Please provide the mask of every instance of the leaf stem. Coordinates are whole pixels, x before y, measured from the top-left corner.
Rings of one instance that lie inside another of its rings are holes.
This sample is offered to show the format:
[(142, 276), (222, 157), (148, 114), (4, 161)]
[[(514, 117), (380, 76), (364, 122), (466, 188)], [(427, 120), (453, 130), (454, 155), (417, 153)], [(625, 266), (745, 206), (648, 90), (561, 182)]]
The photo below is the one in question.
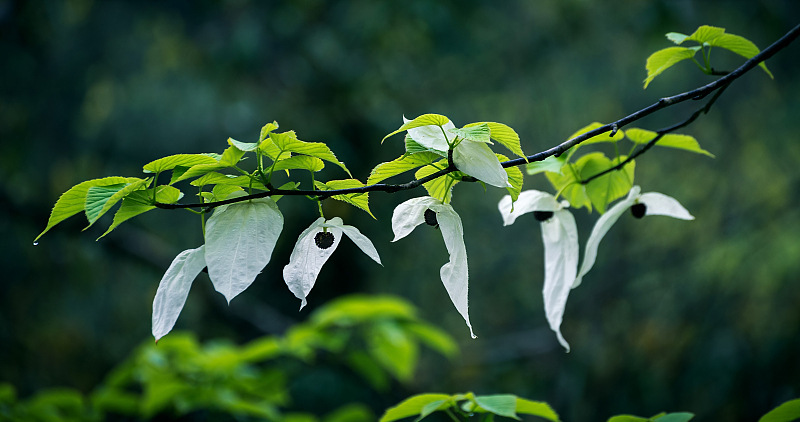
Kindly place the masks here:
[(445, 409), (445, 413), (455, 422), (463, 422), (457, 418), (451, 411), (449, 408), (447, 409)]

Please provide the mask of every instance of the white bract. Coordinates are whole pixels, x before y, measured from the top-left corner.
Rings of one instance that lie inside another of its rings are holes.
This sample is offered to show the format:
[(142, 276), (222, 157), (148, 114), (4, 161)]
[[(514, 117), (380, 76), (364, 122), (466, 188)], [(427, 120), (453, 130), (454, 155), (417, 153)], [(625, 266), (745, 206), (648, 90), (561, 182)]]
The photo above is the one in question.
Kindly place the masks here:
[(554, 196), (544, 192), (533, 190), (529, 190), (520, 193), (518, 200), (512, 205), (512, 198), (508, 195), (504, 196), (498, 204), (498, 208), (503, 218), (505, 226), (513, 224), (517, 217), (530, 212), (552, 212), (552, 216), (541, 222), (542, 235), (545, 251), (545, 276), (543, 288), (544, 305), (547, 319), (551, 329), (556, 333), (560, 344), (569, 352), (570, 348), (560, 330), (564, 312), (569, 293), (576, 276), (579, 256), (578, 234), (575, 220), (571, 213), (565, 209), (570, 204), (566, 201), (558, 202)]
[(206, 265), (205, 258), (205, 248), (202, 246), (195, 249), (186, 250), (177, 255), (160, 281), (153, 303), (152, 328), (152, 333), (157, 341), (172, 329), (184, 305), (193, 281)]
[(268, 263), (283, 226), (283, 217), (275, 202), (269, 198), (246, 201), (218, 207), (206, 224), (205, 233), (205, 258), (211, 280), (216, 290), (225, 296), (228, 302), (252, 284), (256, 277)]
[(470, 330), (471, 338), (476, 338), (473, 332), (468, 313), (468, 267), (466, 251), (463, 239), (463, 226), (460, 218), (451, 206), (431, 197), (419, 197), (406, 201), (395, 208), (392, 218), (392, 226), (395, 237), (393, 242), (406, 236), (425, 221), (425, 213), (428, 209), (436, 213), (436, 218), (450, 256), (450, 261), (440, 268), (440, 277), (452, 302), (465, 321)]
[(590, 271), (596, 260), (599, 243), (612, 226), (625, 211), (637, 204), (642, 204), (646, 207), (644, 215), (663, 215), (684, 220), (694, 220), (693, 216), (675, 199), (660, 193), (653, 192), (640, 194), (640, 186), (633, 186), (625, 200), (617, 203), (598, 219), (587, 242), (583, 262), (579, 273), (573, 284), (572, 288), (579, 286), (583, 277)]
[[(486, 143), (474, 141), (463, 138), (453, 150), (453, 162), (460, 171), (491, 185), (503, 188), (511, 186), (506, 172), (500, 164), (499, 160)], [(414, 141), (427, 148), (445, 152), (449, 149), (449, 144), (455, 140), (456, 135), (448, 131), (456, 127), (450, 120), (442, 126), (431, 125), (408, 129), (408, 134)], [(404, 123), (411, 121), (404, 117)]]
[[(347, 235), (362, 251), (376, 262), (382, 265), (377, 251), (369, 239), (353, 226), (344, 225), (342, 219), (338, 217), (325, 221), (321, 216), (309, 227), (301, 233), (291, 254), (289, 264), (284, 267), (283, 272), (284, 280), (290, 290), (301, 302), (300, 310), (307, 304), (306, 298), (316, 281), (322, 267), (338, 246), (343, 234)], [(334, 235), (333, 244), (326, 248), (321, 248), (316, 244), (315, 236), (324, 230)]]

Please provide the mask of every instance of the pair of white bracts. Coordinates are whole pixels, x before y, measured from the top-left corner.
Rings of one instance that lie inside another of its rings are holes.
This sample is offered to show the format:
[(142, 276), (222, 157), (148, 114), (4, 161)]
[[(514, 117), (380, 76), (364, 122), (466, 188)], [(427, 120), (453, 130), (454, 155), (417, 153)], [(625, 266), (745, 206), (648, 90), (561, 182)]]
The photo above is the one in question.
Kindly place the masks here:
[(551, 329), (555, 332), (561, 345), (569, 352), (570, 348), (562, 334), (560, 328), (567, 300), (570, 290), (580, 285), (584, 276), (590, 271), (595, 262), (599, 243), (612, 226), (626, 210), (637, 204), (643, 204), (647, 207), (644, 215), (663, 215), (684, 220), (694, 220), (693, 216), (674, 198), (655, 192), (641, 194), (639, 186), (633, 186), (626, 199), (617, 203), (598, 219), (587, 242), (582, 265), (578, 272), (579, 249), (576, 223), (571, 213), (566, 208), (570, 205), (567, 201), (558, 202), (554, 196), (544, 192), (532, 190), (522, 192), (512, 208), (511, 196), (506, 196), (499, 202), (498, 207), (506, 226), (514, 223), (519, 216), (532, 212), (553, 212), (552, 217), (541, 222), (542, 236), (545, 249), (545, 277), (543, 289), (544, 306), (547, 319)]

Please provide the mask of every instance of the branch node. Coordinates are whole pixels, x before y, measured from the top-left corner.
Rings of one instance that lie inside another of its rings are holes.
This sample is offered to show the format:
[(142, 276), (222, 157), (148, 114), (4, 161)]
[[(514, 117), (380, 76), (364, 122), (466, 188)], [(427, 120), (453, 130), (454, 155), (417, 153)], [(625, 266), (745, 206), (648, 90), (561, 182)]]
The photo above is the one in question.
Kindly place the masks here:
[(616, 123), (615, 123), (613, 124), (612, 125), (612, 129), (609, 135), (609, 137), (612, 137), (616, 135), (619, 129)]

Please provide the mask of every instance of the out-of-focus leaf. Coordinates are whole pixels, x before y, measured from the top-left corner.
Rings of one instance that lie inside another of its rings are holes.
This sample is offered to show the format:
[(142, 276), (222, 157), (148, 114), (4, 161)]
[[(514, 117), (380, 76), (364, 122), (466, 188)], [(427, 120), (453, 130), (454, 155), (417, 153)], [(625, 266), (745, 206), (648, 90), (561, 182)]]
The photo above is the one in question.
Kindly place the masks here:
[(800, 399), (794, 399), (784, 403), (772, 410), (760, 418), (758, 422), (790, 422), (800, 418)]
[(370, 422), (374, 421), (375, 416), (369, 408), (363, 404), (357, 403), (353, 403), (341, 407), (328, 414), (324, 417), (323, 422)]
[(449, 400), (452, 396), (443, 394), (420, 394), (407, 399), (395, 406), (386, 410), (386, 411), (378, 422), (389, 422), (420, 414), (423, 408), (429, 404), (440, 401), (443, 403)]
[(556, 413), (546, 402), (537, 402), (517, 397), (516, 402), (516, 414), (525, 414), (534, 415), (555, 422), (559, 421), (558, 415)]
[(393, 322), (386, 321), (372, 326), (367, 337), (369, 353), (389, 372), (402, 382), (408, 382), (412, 379), (418, 356), (418, 346), (399, 325)]

